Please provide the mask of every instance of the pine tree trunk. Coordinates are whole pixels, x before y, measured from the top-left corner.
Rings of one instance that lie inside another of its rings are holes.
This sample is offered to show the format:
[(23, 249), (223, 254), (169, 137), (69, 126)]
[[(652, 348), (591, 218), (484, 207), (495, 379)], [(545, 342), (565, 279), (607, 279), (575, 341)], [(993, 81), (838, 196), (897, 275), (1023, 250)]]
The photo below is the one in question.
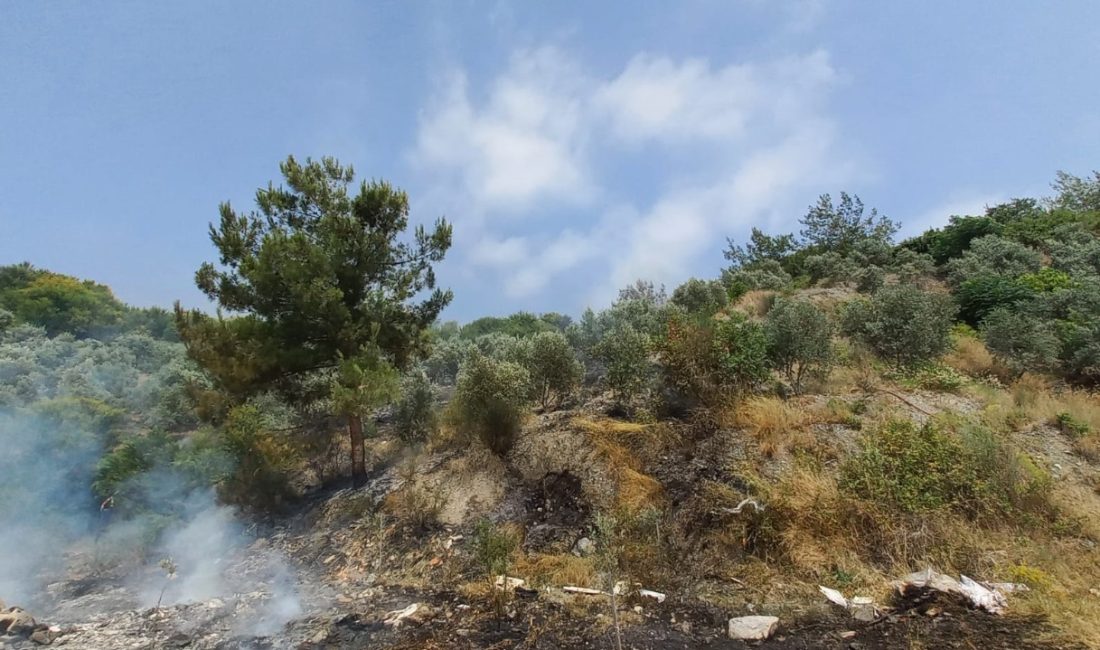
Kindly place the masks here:
[(361, 416), (356, 414), (348, 415), (348, 428), (351, 450), (352, 478), (353, 486), (357, 488), (363, 486), (366, 482), (365, 451)]

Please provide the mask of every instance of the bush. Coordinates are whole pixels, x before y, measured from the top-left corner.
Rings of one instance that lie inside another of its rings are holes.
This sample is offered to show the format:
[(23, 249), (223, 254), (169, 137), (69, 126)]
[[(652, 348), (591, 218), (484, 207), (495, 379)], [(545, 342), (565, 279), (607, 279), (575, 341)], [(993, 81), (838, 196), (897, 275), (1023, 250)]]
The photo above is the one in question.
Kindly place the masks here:
[(451, 385), (456, 381), (462, 362), (473, 346), (471, 342), (454, 337), (436, 341), (429, 356), (424, 363), (426, 373), (430, 380), (442, 385)]
[(1015, 278), (1027, 273), (1039, 271), (1041, 264), (1041, 253), (1018, 242), (994, 235), (989, 235), (972, 240), (969, 248), (961, 257), (951, 260), (946, 266), (948, 277), (952, 284), (957, 286), (972, 278), (989, 275)]
[(893, 420), (863, 435), (860, 453), (847, 460), (841, 467), (841, 487), (857, 496), (905, 512), (914, 513), (940, 509), (952, 509), (972, 517), (1006, 515), (1016, 513), (1049, 515), (1052, 509), (1047, 498), (1051, 480), (1029, 460), (1003, 444), (986, 429), (970, 427), (957, 434), (933, 424), (918, 426), (909, 421)]
[(1001, 361), (1017, 375), (1027, 371), (1048, 372), (1057, 365), (1060, 348), (1060, 342), (1054, 329), (1049, 323), (1035, 317), (1009, 309), (1001, 308), (990, 313), (983, 322), (982, 332), (986, 345), (996, 358)]
[(985, 275), (969, 279), (959, 286), (956, 292), (956, 297), (960, 305), (959, 318), (973, 327), (979, 326), (989, 313), (1000, 308), (1009, 308), (1032, 299), (1035, 293), (1029, 286), (1015, 279), (996, 275)]
[(829, 251), (821, 254), (808, 256), (804, 262), (804, 268), (813, 282), (826, 281), (830, 284), (848, 281), (858, 270), (853, 261), (833, 251)]
[(627, 407), (645, 388), (652, 376), (652, 370), (649, 360), (649, 338), (629, 325), (624, 324), (609, 332), (597, 344), (594, 349), (595, 355), (606, 367), (605, 382), (613, 392), (616, 400), (621, 407)]
[(796, 392), (801, 392), (802, 382), (807, 372), (823, 374), (831, 363), (833, 354), (832, 344), (833, 328), (825, 312), (810, 302), (784, 299), (779, 299), (767, 315), (764, 326), (768, 356), (774, 366), (784, 374)]
[(510, 450), (521, 425), (528, 395), (529, 375), (524, 368), (514, 363), (496, 360), (476, 352), (469, 356), (459, 375), (454, 400), (454, 405), (461, 424), (471, 430), (495, 453), (503, 455)]
[(858, 291), (868, 293), (876, 291), (885, 284), (886, 272), (883, 268), (875, 265), (860, 267), (854, 276)]
[(949, 334), (956, 308), (950, 296), (942, 293), (923, 291), (910, 285), (899, 285), (881, 288), (870, 300), (856, 300), (846, 306), (842, 318), (844, 332), (862, 342), (896, 366), (910, 366), (935, 359), (946, 351), (950, 343)]
[(733, 271), (727, 270), (723, 272), (721, 281), (730, 295), (736, 297), (752, 290), (780, 290), (788, 286), (791, 282), (791, 276), (783, 268), (779, 262), (772, 260), (766, 260), (752, 266)]
[(525, 364), (530, 376), (533, 397), (545, 408), (552, 404), (560, 406), (563, 400), (575, 390), (583, 375), (583, 367), (577, 359), (565, 335), (557, 331), (539, 333), (530, 338), (530, 346)]
[(395, 405), (394, 419), (398, 435), (405, 443), (418, 443), (426, 441), (437, 428), (438, 420), (434, 404), (434, 392), (431, 383), (424, 372), (414, 372), (402, 379), (401, 396)]
[(712, 315), (728, 304), (728, 294), (720, 282), (714, 281), (706, 281), (692, 278), (674, 290), (670, 302), (690, 314), (698, 314), (708, 316)]
[(740, 314), (734, 313), (727, 318), (717, 322), (712, 343), (717, 361), (719, 382), (724, 386), (743, 390), (767, 377), (767, 346), (763, 328), (758, 323), (749, 320)]

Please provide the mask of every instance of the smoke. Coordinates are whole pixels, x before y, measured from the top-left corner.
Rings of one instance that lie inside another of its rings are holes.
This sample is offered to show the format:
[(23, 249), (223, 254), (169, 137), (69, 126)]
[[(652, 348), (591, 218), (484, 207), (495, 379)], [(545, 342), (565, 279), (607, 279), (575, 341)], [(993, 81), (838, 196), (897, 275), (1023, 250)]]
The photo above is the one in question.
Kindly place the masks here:
[[(218, 503), (211, 487), (196, 487), (194, 480), (169, 466), (142, 473), (118, 489), (142, 508), (140, 515), (114, 519), (111, 509), (102, 510), (90, 487), (103, 450), (102, 437), (72, 423), (23, 411), (0, 411), (0, 544), (0, 600), (35, 608), (55, 606), (45, 589), (47, 584), (125, 570), (124, 584), (140, 607), (173, 605), (250, 596), (247, 615), (235, 626), (241, 635), (260, 636), (272, 634), (303, 612), (296, 574), (283, 556), (271, 549), (253, 550), (254, 543), (237, 509)], [(107, 612), (79, 608), (81, 616)], [(72, 566), (80, 557), (82, 568)]]
[(0, 597), (10, 602), (30, 603), (42, 589), (44, 577), (63, 568), (65, 550), (75, 541), (89, 534), (94, 524), (97, 507), (89, 489), (96, 462), (103, 450), (97, 437), (59, 418), (47, 417), (6, 409), (0, 411), (0, 550)]

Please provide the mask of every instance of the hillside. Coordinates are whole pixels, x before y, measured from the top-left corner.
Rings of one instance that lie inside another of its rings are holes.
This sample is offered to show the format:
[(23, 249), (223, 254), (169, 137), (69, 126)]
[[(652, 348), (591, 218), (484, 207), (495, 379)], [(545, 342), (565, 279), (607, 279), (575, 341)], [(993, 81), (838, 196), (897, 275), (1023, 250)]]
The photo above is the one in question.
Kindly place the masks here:
[[(608, 308), (579, 315), (521, 313), (460, 324), (438, 321), (452, 294), (438, 285), (433, 267), (450, 247), (450, 224), (408, 232), (408, 197), (381, 181), (353, 186), (351, 172), (331, 161), (289, 160), (281, 166), (288, 186), (259, 191), (256, 213), (235, 213), (227, 204), (210, 234), (221, 263), (201, 266), (195, 281), (225, 312), (131, 310), (100, 285), (24, 265), (0, 267), (0, 431), (9, 451), (0, 461), (0, 541), (8, 554), (0, 569), (0, 648), (19, 650), (49, 643), (75, 648), (741, 648), (728, 630), (734, 617), (776, 616), (779, 624), (760, 648), (1100, 648), (1100, 644), (1100, 287), (1100, 179), (1059, 175), (1049, 198), (1013, 200), (897, 243), (898, 224), (845, 193), (809, 206), (798, 235), (754, 232), (748, 243), (731, 242), (718, 278), (689, 280), (671, 292), (639, 279)], [(899, 592), (899, 580), (926, 569), (975, 580), (994, 606), (930, 588)], [(831, 602), (822, 587), (872, 602), (845, 608)]]

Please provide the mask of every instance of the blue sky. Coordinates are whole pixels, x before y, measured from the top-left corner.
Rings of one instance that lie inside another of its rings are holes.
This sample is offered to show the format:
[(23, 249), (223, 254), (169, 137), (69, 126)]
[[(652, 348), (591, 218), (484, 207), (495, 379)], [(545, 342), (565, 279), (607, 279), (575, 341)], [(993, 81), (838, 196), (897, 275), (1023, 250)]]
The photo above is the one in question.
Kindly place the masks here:
[(108, 283), (122, 299), (138, 305), (205, 304), (191, 279), (200, 262), (216, 257), (205, 232), (223, 199), (245, 208), (284, 157), (334, 155), (366, 177), (382, 177), (410, 191), (414, 222), (445, 216), (455, 224), (455, 244), (438, 275), (457, 295), (446, 316), (461, 320), (524, 309), (573, 313), (609, 302), (618, 288), (641, 276), (673, 287), (690, 276), (716, 277), (726, 236), (743, 237), (754, 224), (767, 230), (795, 230), (797, 219), (820, 192), (852, 191), (914, 232), (1011, 196), (1043, 195), (1058, 168), (1082, 175), (1100, 166), (1099, 3), (1092, 1), (857, 2), (848, 0), (562, 2), (20, 2), (0, 0), (0, 264), (21, 261)]

